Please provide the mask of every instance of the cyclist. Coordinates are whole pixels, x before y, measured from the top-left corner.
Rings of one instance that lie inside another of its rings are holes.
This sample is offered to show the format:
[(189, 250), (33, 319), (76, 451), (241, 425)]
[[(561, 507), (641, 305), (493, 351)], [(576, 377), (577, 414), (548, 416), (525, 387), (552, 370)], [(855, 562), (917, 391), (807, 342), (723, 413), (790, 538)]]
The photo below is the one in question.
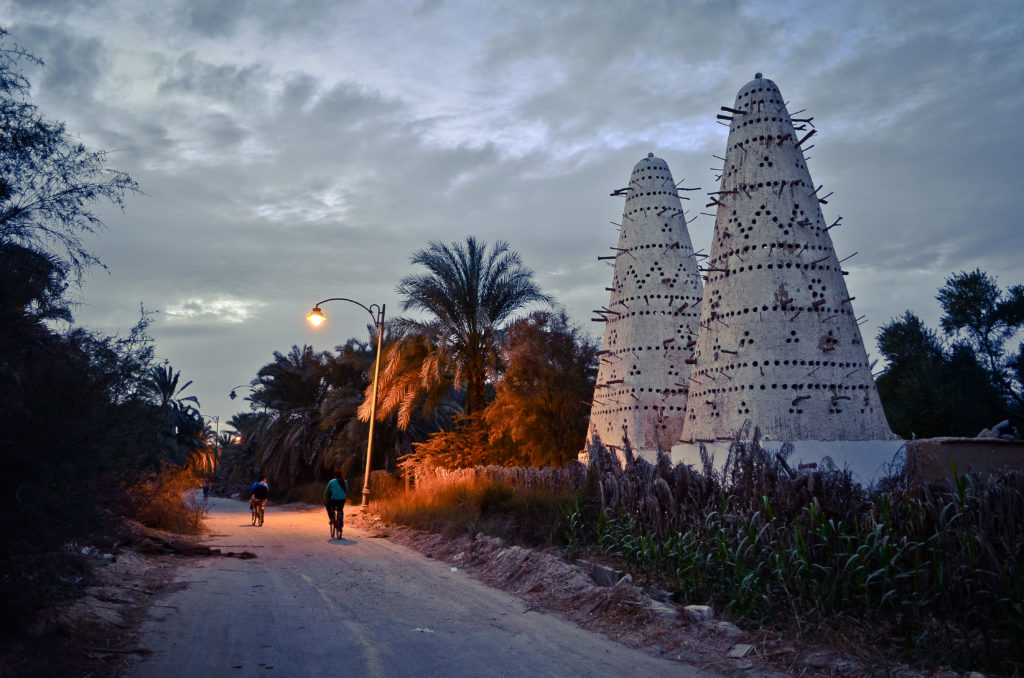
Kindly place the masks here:
[[(324, 497), (324, 503), (330, 522), (334, 523), (336, 514), (339, 527), (343, 524), (343, 510), (347, 495), (347, 484), (343, 476), (343, 471), (340, 469), (335, 469), (334, 473), (335, 477), (326, 486)], [(340, 539), (341, 529), (338, 531)]]
[(257, 502), (264, 506), (269, 495), (269, 486), (267, 480), (267, 476), (263, 475), (258, 482), (254, 483), (250, 489), (250, 512), (255, 508)]

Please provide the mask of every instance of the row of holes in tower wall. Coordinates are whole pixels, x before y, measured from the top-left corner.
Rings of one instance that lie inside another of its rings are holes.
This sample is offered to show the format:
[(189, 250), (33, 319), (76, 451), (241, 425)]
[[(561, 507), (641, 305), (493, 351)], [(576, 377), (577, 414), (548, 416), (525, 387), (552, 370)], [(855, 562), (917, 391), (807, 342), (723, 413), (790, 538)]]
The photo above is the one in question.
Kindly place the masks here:
[[(594, 414), (606, 415), (634, 411), (648, 411), (653, 410), (659, 412), (686, 412), (687, 406), (626, 404), (620, 407), (602, 408), (594, 408)], [(836, 414), (844, 412), (841, 406), (829, 404), (827, 413)], [(790, 414), (804, 414), (804, 407), (793, 406), (787, 409)], [(710, 412), (705, 413), (704, 416), (721, 417), (723, 413), (713, 407)], [(737, 414), (749, 414), (750, 410), (743, 401), (742, 407), (737, 408)], [(864, 407), (860, 408), (860, 413), (874, 412), (873, 407), (865, 403)], [(698, 418), (693, 410), (697, 409), (690, 406), (689, 420), (694, 421)]]
[(683, 211), (681, 208), (670, 205), (657, 204), (652, 206), (640, 207), (624, 211), (624, 215), (627, 219), (631, 218), (631, 215), (637, 214), (642, 212), (646, 213), (655, 210), (656, 216), (664, 211), (677, 210), (680, 215)]
[[(664, 298), (665, 302), (669, 304), (673, 304), (677, 301), (681, 303), (688, 302), (692, 305), (701, 302), (701, 297), (690, 295), (678, 295), (674, 294), (670, 295), (666, 294), (654, 293), (656, 294), (639, 295), (619, 298), (614, 303), (628, 306), (633, 303), (650, 304), (653, 299), (660, 300)], [(674, 283), (665, 282), (673, 279), (663, 279), (661, 284), (667, 284), (670, 288)]]
[(844, 274), (841, 268), (826, 265), (801, 263), (797, 262), (786, 262), (785, 264), (781, 263), (773, 264), (759, 264), (755, 266), (746, 266), (738, 268), (735, 272), (731, 270), (724, 272), (717, 271), (710, 273), (707, 278), (708, 283), (715, 282), (743, 272), (749, 272), (757, 270), (762, 270), (762, 266), (768, 270), (777, 270), (792, 269), (810, 271), (833, 271), (840, 274)]
[[(609, 421), (604, 425), (604, 434), (614, 434), (622, 431), (623, 426), (628, 426), (629, 422), (624, 418), (619, 425)], [(664, 430), (669, 428), (666, 422), (659, 420), (656, 423), (659, 428)]]
[(637, 190), (631, 190), (626, 197), (626, 202), (646, 196), (669, 195), (678, 196), (677, 190), (667, 191), (646, 191), (642, 192)]
[(723, 376), (741, 368), (757, 367), (761, 368), (768, 367), (811, 367), (816, 369), (825, 368), (844, 369), (857, 368), (867, 368), (869, 363), (845, 361), (835, 361), (784, 359), (764, 359), (742, 362), (737, 362), (725, 365), (720, 365), (713, 368), (704, 368), (692, 371), (693, 377), (706, 377), (711, 378), (716, 375)]
[[(773, 312), (787, 314), (792, 314), (796, 312), (818, 314), (827, 314), (831, 316), (844, 315), (853, 316), (852, 308), (833, 308), (822, 306), (800, 306), (792, 304), (782, 306), (778, 305), (755, 307), (745, 307), (741, 309), (726, 311), (718, 311), (716, 306), (707, 312), (707, 321), (713, 321), (720, 318), (729, 318), (736, 317), (751, 313), (762, 313)], [(624, 314), (620, 317), (624, 317), (629, 314)]]
[[(636, 168), (631, 172), (631, 181), (654, 180), (654, 179), (671, 180), (672, 178), (666, 163), (662, 162), (660, 163), (652, 163), (647, 166)], [(665, 174), (657, 173), (655, 172), (665, 172)]]
[[(765, 81), (767, 82), (758, 84), (742, 92), (737, 95), (738, 109), (743, 105), (739, 100), (747, 98), (759, 93), (768, 92), (769, 94), (768, 102), (782, 105), (780, 99), (781, 95), (777, 87), (770, 81)], [(746, 103), (749, 107), (757, 103), (765, 103), (766, 99), (762, 98), (759, 100), (752, 100)]]
[[(819, 389), (816, 385), (808, 385), (808, 390), (819, 391), (814, 395), (799, 395), (792, 399), (788, 409), (790, 414), (802, 414), (807, 405), (816, 401), (821, 402), (822, 396), (827, 397), (828, 411), (831, 414), (841, 413), (845, 403), (853, 404), (853, 396), (857, 395), (862, 404), (861, 413), (874, 410), (870, 403), (870, 390), (874, 387), (866, 385), (841, 386), (837, 389), (831, 388), (826, 384)], [(716, 402), (704, 399), (714, 397), (728, 391), (743, 390), (742, 386), (731, 389), (709, 389), (692, 391), (687, 402), (687, 408), (690, 412), (689, 419), (695, 420), (695, 410), (704, 410), (705, 416), (720, 417), (722, 413)], [(792, 384), (788, 390), (786, 384), (772, 384), (771, 389), (800, 393), (805, 390), (802, 384)], [(745, 400), (741, 401), (738, 410), (738, 414), (750, 414)], [(839, 391), (854, 392), (849, 395), (839, 395)], [(763, 383), (759, 389), (767, 390)], [(701, 406), (701, 402), (708, 407)]]
[(665, 249), (669, 247), (679, 250), (682, 256), (688, 257), (691, 256), (685, 252), (692, 252), (692, 248), (677, 242), (660, 242), (656, 243), (650, 243), (634, 245), (624, 248), (619, 249), (619, 254), (624, 254), (628, 252), (634, 252), (651, 249)]
[(699, 320), (699, 311), (644, 310), (633, 310), (622, 313), (609, 315), (606, 320), (610, 325), (621, 321), (627, 318), (642, 316), (667, 316), (683, 318), (691, 318), (695, 320)]
[[(721, 418), (722, 412), (713, 409), (711, 412), (706, 412), (702, 414), (702, 418)], [(834, 406), (829, 406), (827, 410), (827, 414), (842, 414), (845, 410), (845, 408)], [(787, 410), (789, 414), (805, 414), (805, 409), (801, 407), (791, 407)], [(860, 414), (866, 414), (875, 412), (874, 407), (866, 405), (858, 410)], [(691, 407), (691, 413), (686, 417), (690, 421), (696, 421), (697, 417)], [(737, 414), (749, 414), (749, 408), (739, 408)], [(816, 415), (816, 412), (811, 413)]]

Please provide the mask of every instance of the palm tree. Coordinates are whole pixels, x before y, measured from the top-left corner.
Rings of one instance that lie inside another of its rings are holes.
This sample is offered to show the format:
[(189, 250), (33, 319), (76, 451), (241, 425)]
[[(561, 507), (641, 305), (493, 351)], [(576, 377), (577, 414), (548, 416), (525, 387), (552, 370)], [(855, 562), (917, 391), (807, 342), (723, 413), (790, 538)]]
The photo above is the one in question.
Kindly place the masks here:
[(184, 463), (205, 449), (204, 432), (205, 423), (199, 409), (200, 404), (196, 397), (183, 395), (193, 381), (179, 385), (182, 377), (179, 371), (174, 370), (168, 363), (163, 366), (151, 367), (144, 375), (140, 383), (142, 392), (157, 409), (165, 427), (161, 435), (166, 444), (165, 457), (177, 463)]
[[(426, 266), (428, 273), (407, 275), (401, 280), (397, 290), (404, 298), (401, 309), (426, 312), (427, 319), (398, 318), (388, 323), (392, 338), (384, 357), (378, 397), (378, 419), (384, 419), (397, 411), (399, 426), (404, 429), (410, 422), (415, 404), (424, 399), (424, 411), (432, 411), (452, 390), (465, 391), (465, 413), (469, 415), (482, 411), (486, 404), (486, 384), (497, 368), (502, 329), (517, 311), (532, 303), (550, 304), (551, 299), (540, 291), (518, 254), (510, 250), (507, 242), (499, 241), (490, 247), (470, 235), (464, 244), (433, 241), (410, 257), (411, 263)], [(369, 418), (368, 404), (364, 402), (359, 416), (364, 421)]]
[(327, 363), (329, 388), (320, 406), (321, 428), (329, 433), (330, 441), (324, 462), (328, 468), (350, 467), (366, 450), (367, 427), (357, 419), (357, 412), (363, 400), (363, 393), (373, 375), (374, 345), (370, 342), (363, 342), (351, 337), (344, 345), (335, 347), (337, 352)]
[(168, 363), (161, 367), (152, 367), (142, 381), (142, 388), (145, 393), (153, 398), (161, 411), (167, 413), (171, 411), (182, 410), (186, 408), (185, 403), (194, 403), (197, 408), (200, 404), (195, 396), (182, 396), (183, 392), (192, 384), (191, 380), (179, 387), (180, 371), (174, 371)]
[(266, 410), (258, 412), (239, 413), (232, 416), (227, 425), (235, 431), (221, 432), (221, 441), (222, 457), (217, 466), (217, 474), (225, 483), (251, 483), (258, 470), (255, 459), (259, 445), (259, 432), (267, 428), (264, 424), (272, 415)]
[(274, 351), (274, 361), (262, 367), (257, 374), (257, 386), (249, 397), (253, 405), (265, 408), (268, 415), (260, 420), (261, 428), (254, 433), (257, 450), (256, 464), (278, 484), (289, 486), (295, 482), (315, 480), (319, 475), (324, 463), (324, 455), (330, 438), (320, 428), (320, 407), (328, 388), (326, 377), (329, 354), (316, 352), (309, 346), (292, 346), (287, 356)]

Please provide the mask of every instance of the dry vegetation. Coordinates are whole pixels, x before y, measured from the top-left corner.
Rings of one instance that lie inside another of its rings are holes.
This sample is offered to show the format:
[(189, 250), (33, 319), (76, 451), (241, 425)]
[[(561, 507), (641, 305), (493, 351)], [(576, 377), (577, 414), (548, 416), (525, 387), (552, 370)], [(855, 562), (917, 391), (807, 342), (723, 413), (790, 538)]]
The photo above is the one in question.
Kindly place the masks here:
[(386, 521), (442, 534), (448, 539), (477, 534), (495, 536), (511, 544), (550, 545), (571, 558), (602, 559), (632, 574), (638, 582), (667, 590), (676, 604), (710, 604), (720, 615), (749, 630), (812, 645), (840, 637), (859, 654), (859, 666), (884, 671), (904, 663), (929, 671), (944, 666), (1014, 676), (1024, 669), (1024, 473), (983, 480), (962, 476), (955, 487), (914, 485), (892, 481), (883, 489), (864, 490), (841, 472), (796, 473), (761, 448), (755, 435), (751, 441), (736, 441), (725, 473), (697, 473), (662, 457), (656, 465), (630, 458), (624, 470), (600, 447), (591, 450), (591, 466), (560, 470), (478, 469), (423, 478), (417, 492), (396, 495), (375, 505)]

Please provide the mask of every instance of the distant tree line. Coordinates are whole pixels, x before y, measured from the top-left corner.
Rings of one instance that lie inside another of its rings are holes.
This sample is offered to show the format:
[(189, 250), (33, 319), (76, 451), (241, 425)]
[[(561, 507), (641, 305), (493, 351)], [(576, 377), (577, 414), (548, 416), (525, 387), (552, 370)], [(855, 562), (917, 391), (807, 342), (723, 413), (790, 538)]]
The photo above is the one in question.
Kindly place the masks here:
[(1001, 291), (995, 278), (979, 270), (950, 275), (936, 297), (943, 311), (940, 322), (942, 335), (928, 327), (911, 311), (883, 326), (877, 337), (879, 350), (888, 363), (877, 384), (890, 427), (901, 437), (972, 436), (1007, 419), (1019, 429), (1024, 416), (1024, 342), (1021, 335), (1024, 328), (1024, 286), (1018, 284)]

